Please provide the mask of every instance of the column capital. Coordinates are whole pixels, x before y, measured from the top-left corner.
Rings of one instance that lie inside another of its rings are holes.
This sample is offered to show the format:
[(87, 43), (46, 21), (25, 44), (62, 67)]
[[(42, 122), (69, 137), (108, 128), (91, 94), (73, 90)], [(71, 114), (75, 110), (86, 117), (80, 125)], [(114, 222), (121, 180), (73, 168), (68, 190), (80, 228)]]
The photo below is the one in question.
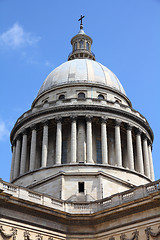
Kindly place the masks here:
[(128, 130), (132, 130), (133, 126), (129, 123), (126, 124), (126, 129)]
[(101, 123), (107, 123), (108, 119), (107, 117), (101, 117), (100, 119)]
[(138, 128), (136, 128), (135, 133), (137, 135), (141, 135), (142, 133), (142, 131)]
[(115, 119), (114, 122), (115, 126), (120, 126), (121, 125), (121, 121), (119, 119)]
[(142, 140), (147, 140), (148, 142), (148, 138), (145, 133), (142, 133)]
[(32, 132), (32, 130), (37, 130), (37, 124), (33, 124), (33, 126), (32, 124), (30, 128)]
[(150, 139), (147, 140), (149, 146), (153, 147), (152, 146), (152, 143)]
[(62, 117), (58, 116), (60, 117), (56, 117), (55, 119), (56, 123), (61, 122), (62, 122)]
[(45, 120), (43, 121), (42, 122), (43, 127), (44, 126), (48, 126), (49, 124), (49, 120)]
[(26, 127), (24, 130), (23, 128), (22, 135), (27, 135), (28, 131), (28, 129)]
[(16, 146), (16, 140), (15, 138), (12, 142), (12, 147), (15, 146)]
[(71, 115), (73, 116), (70, 116), (71, 121), (76, 121), (77, 120), (77, 116)]
[(17, 135), (15, 140), (18, 141), (16, 140), (21, 140), (22, 135), (21, 134), (21, 133)]
[(90, 115), (86, 115), (86, 118), (87, 122), (91, 122), (93, 117)]

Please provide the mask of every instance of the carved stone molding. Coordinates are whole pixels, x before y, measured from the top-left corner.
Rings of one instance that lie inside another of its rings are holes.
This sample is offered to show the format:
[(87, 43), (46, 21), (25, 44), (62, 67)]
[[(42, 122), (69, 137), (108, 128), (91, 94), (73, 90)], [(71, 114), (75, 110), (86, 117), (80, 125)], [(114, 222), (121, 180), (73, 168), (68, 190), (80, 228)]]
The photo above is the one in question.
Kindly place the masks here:
[(132, 233), (132, 237), (131, 238), (127, 238), (126, 235), (127, 234), (121, 234), (120, 239), (123, 240), (138, 240), (139, 232), (137, 230)]
[(160, 236), (160, 226), (159, 224), (158, 231), (156, 233), (152, 231), (152, 228), (151, 227), (147, 227), (145, 230), (146, 236), (147, 236), (147, 240), (150, 240), (150, 236), (154, 238), (156, 240), (158, 240), (157, 237)]
[(54, 240), (54, 238), (53, 237), (49, 237), (48, 240)]
[(11, 230), (11, 233), (9, 234), (5, 233), (5, 231), (1, 225), (0, 228), (0, 233), (3, 239), (7, 239), (5, 238), (10, 239), (12, 237), (13, 240), (16, 240), (17, 231), (16, 228), (11, 228), (10, 232)]
[(115, 240), (115, 238), (114, 237), (110, 237), (109, 240)]

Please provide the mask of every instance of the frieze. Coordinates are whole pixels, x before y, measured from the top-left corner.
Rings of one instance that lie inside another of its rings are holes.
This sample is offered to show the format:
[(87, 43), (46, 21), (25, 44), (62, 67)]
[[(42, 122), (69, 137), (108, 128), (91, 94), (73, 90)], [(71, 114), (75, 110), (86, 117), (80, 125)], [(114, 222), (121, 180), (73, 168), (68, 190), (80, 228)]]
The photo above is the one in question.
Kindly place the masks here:
[(3, 228), (4, 227), (0, 226), (0, 233), (3, 239), (11, 239), (12, 237), (12, 240), (16, 240), (17, 230), (16, 228), (11, 228), (10, 232), (11, 231), (10, 235), (9, 233), (8, 235)]
[(145, 231), (147, 238), (147, 240), (148, 240), (152, 239), (149, 237), (154, 237), (152, 238), (156, 240), (160, 239), (160, 238), (156, 238), (159, 237), (160, 237), (160, 226), (159, 224), (158, 231), (157, 232), (153, 232), (152, 228), (151, 227), (147, 227)]
[(126, 237), (126, 234), (121, 234), (120, 239), (121, 240), (138, 240), (139, 233), (136, 229), (136, 231), (132, 233), (132, 237), (130, 238)]

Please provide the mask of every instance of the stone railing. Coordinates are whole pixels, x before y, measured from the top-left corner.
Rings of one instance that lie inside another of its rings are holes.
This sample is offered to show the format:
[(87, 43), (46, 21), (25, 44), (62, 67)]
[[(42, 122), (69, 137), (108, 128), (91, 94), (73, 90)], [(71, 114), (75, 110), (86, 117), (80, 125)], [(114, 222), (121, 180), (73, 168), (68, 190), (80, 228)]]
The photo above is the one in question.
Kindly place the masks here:
[(16, 186), (16, 185), (5, 182), (4, 181), (0, 179), (0, 194), (4, 194), (3, 193), (7, 194), (11, 197), (17, 197), (17, 198), (29, 201), (33, 203), (63, 211), (73, 214), (80, 214), (78, 213), (88, 214), (96, 212), (113, 207), (145, 197), (146, 197), (153, 193), (160, 192), (160, 180), (144, 185), (136, 187), (136, 188), (120, 193), (111, 196), (103, 199), (91, 202), (69, 202), (61, 200), (56, 199), (48, 195), (38, 193), (30, 190), (26, 188)]
[(33, 109), (29, 110), (22, 115), (17, 121), (18, 122), (19, 122), (25, 118), (28, 117), (32, 116), (32, 114), (39, 113), (37, 112), (42, 111), (46, 109), (56, 108), (56, 107), (59, 108), (59, 106), (62, 106), (62, 101), (63, 103), (63, 107), (66, 106), (80, 105), (99, 106), (109, 107), (117, 109), (119, 109), (126, 112), (138, 117), (145, 122), (146, 122), (146, 119), (137, 111), (133, 109), (126, 105), (119, 103), (111, 101), (105, 100), (101, 100), (94, 98), (87, 98), (83, 99), (71, 98), (73, 99), (68, 99), (52, 101), (53, 102), (47, 102), (43, 104), (35, 106)]

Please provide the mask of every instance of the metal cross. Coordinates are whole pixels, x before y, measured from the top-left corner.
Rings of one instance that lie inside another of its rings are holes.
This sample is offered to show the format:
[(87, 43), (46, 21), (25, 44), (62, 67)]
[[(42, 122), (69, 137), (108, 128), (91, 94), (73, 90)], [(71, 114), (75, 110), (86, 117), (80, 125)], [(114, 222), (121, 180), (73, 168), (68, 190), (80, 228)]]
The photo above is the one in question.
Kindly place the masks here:
[(81, 18), (77, 21), (81, 21), (81, 26), (82, 24), (82, 19), (86, 16), (82, 16), (81, 14)]

